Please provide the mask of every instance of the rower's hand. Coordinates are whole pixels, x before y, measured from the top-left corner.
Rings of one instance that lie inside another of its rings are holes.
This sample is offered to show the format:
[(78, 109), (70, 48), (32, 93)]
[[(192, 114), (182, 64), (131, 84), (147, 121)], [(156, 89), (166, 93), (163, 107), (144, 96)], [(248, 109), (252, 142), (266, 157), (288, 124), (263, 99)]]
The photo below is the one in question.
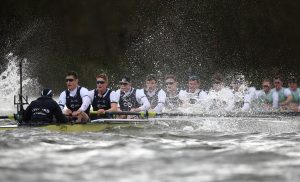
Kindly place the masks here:
[(131, 110), (129, 111), (135, 112), (139, 112), (141, 110), (138, 108), (131, 108)]
[(104, 109), (100, 109), (97, 111), (97, 115), (101, 115), (105, 114), (105, 110)]
[(71, 116), (72, 115), (72, 111), (71, 110), (67, 108), (68, 109), (66, 109), (63, 111), (64, 115)]
[(77, 111), (72, 112), (72, 116), (74, 117), (78, 117), (82, 112), (81, 110), (77, 110)]

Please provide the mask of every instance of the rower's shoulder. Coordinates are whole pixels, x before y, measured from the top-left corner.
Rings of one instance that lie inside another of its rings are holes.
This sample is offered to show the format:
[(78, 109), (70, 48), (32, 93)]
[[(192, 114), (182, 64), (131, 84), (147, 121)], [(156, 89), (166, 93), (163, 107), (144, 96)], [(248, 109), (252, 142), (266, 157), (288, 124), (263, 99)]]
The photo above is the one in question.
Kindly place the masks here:
[(134, 88), (136, 90), (136, 94), (139, 95), (145, 95), (145, 92), (143, 88), (142, 89)]
[(165, 94), (166, 96), (166, 92), (162, 89), (159, 89), (158, 94)]

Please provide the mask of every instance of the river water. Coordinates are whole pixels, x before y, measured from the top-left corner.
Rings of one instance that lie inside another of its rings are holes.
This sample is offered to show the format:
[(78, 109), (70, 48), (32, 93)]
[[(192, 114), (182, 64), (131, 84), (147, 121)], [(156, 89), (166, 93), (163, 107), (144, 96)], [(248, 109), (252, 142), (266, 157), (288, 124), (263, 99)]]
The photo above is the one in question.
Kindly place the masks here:
[[(142, 128), (115, 128), (100, 132), (70, 133), (51, 132), (46, 130), (35, 128), (23, 128), (7, 131), (0, 131), (0, 181), (11, 182), (21, 181), (26, 182), (53, 182), (57, 181), (80, 182), (84, 181), (139, 182), (153, 181), (166, 182), (184, 181), (191, 182), (200, 181), (204, 182), (221, 181), (247, 181), (252, 182), (256, 181), (275, 182), (289, 181), (296, 182), (300, 181), (300, 117), (267, 117), (197, 117), (161, 118)], [(13, 96), (18, 94), (18, 79), (16, 57), (10, 56), (10, 61), (7, 70), (1, 73), (0, 114), (9, 114), (14, 113), (16, 109), (13, 105)], [(25, 91), (29, 89), (35, 84), (34, 79), (24, 78)], [(199, 109), (195, 108), (184, 108), (185, 112), (195, 112)]]
[(40, 129), (23, 129), (7, 131), (0, 131), (0, 166), (1, 170), (0, 181), (12, 182), (19, 181), (25, 182), (52, 181), (110, 181), (115, 182), (132, 181), (191, 181), (208, 181), (268, 181), (272, 182), (293, 181), (300, 181), (300, 133), (299, 118), (221, 118), (203, 118), (199, 117), (157, 121), (144, 128), (117, 128), (95, 133), (66, 133), (52, 132)]

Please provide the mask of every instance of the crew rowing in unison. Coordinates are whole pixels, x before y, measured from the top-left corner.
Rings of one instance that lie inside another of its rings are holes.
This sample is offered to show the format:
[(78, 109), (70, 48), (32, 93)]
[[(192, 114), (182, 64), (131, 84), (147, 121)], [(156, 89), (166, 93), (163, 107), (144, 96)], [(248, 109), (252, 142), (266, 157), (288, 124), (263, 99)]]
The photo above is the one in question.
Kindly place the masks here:
[[(211, 112), (219, 109), (228, 112), (274, 111), (279, 111), (300, 112), (300, 91), (297, 80), (294, 76), (288, 80), (288, 88), (283, 87), (283, 79), (279, 76), (274, 77), (273, 82), (268, 79), (262, 79), (262, 90), (257, 90), (253, 87), (250, 87), (245, 80), (244, 76), (240, 74), (234, 77), (229, 86), (226, 86), (223, 76), (219, 73), (214, 74), (212, 78), (212, 88), (207, 91), (203, 90), (199, 77), (195, 75), (191, 76), (187, 79), (187, 89), (179, 89), (180, 85), (175, 75), (170, 74), (166, 75), (163, 82), (160, 82), (157, 76), (152, 74), (147, 76), (145, 80), (147, 86), (143, 89), (133, 88), (131, 78), (127, 76), (122, 77), (119, 82), (119, 89), (115, 91), (109, 87), (108, 76), (103, 73), (96, 76), (96, 88), (89, 91), (84, 87), (79, 86), (78, 81), (78, 76), (76, 72), (72, 71), (65, 76), (67, 89), (60, 94), (58, 104), (60, 106), (62, 113), (70, 119), (75, 117), (78, 121), (87, 122), (91, 119), (108, 118), (113, 117), (106, 113), (121, 111), (129, 111), (133, 112), (148, 111), (159, 113), (178, 110), (178, 108), (186, 108), (196, 106), (203, 109), (202, 112)], [(31, 104), (26, 111), (24, 117), (25, 121), (34, 120), (35, 115)], [(39, 102), (40, 109), (46, 108), (54, 103), (46, 102)], [(54, 117), (64, 121), (64, 119), (55, 111)], [(35, 103), (43, 99), (45, 95), (38, 99)], [(94, 111), (90, 114), (90, 110)]]

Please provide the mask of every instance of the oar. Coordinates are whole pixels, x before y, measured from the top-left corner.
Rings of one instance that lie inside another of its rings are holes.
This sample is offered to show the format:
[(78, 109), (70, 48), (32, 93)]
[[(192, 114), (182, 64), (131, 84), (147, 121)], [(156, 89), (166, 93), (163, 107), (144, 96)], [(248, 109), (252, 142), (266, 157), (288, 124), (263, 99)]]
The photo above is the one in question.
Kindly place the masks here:
[[(139, 112), (125, 111), (112, 111), (110, 112), (105, 112), (104, 116), (105, 115), (134, 115), (144, 117), (154, 117), (158, 115), (157, 113), (152, 111), (148, 111), (144, 112), (144, 111)], [(90, 111), (90, 114), (97, 114), (97, 111)]]
[[(194, 113), (174, 112), (169, 112), (157, 113), (153, 111), (149, 111), (143, 112), (145, 111), (140, 112), (124, 111), (113, 111), (111, 112), (106, 112), (105, 115), (134, 115), (143, 117), (147, 117), (166, 116), (174, 117), (178, 116), (195, 117), (276, 117), (291, 116), (289, 117), (296, 116), (300, 116), (300, 112), (252, 112), (254, 113), (248, 112), (235, 112), (219, 113), (213, 114), (215, 113)], [(93, 114), (97, 114), (97, 112), (96, 111), (92, 111), (89, 113)]]

